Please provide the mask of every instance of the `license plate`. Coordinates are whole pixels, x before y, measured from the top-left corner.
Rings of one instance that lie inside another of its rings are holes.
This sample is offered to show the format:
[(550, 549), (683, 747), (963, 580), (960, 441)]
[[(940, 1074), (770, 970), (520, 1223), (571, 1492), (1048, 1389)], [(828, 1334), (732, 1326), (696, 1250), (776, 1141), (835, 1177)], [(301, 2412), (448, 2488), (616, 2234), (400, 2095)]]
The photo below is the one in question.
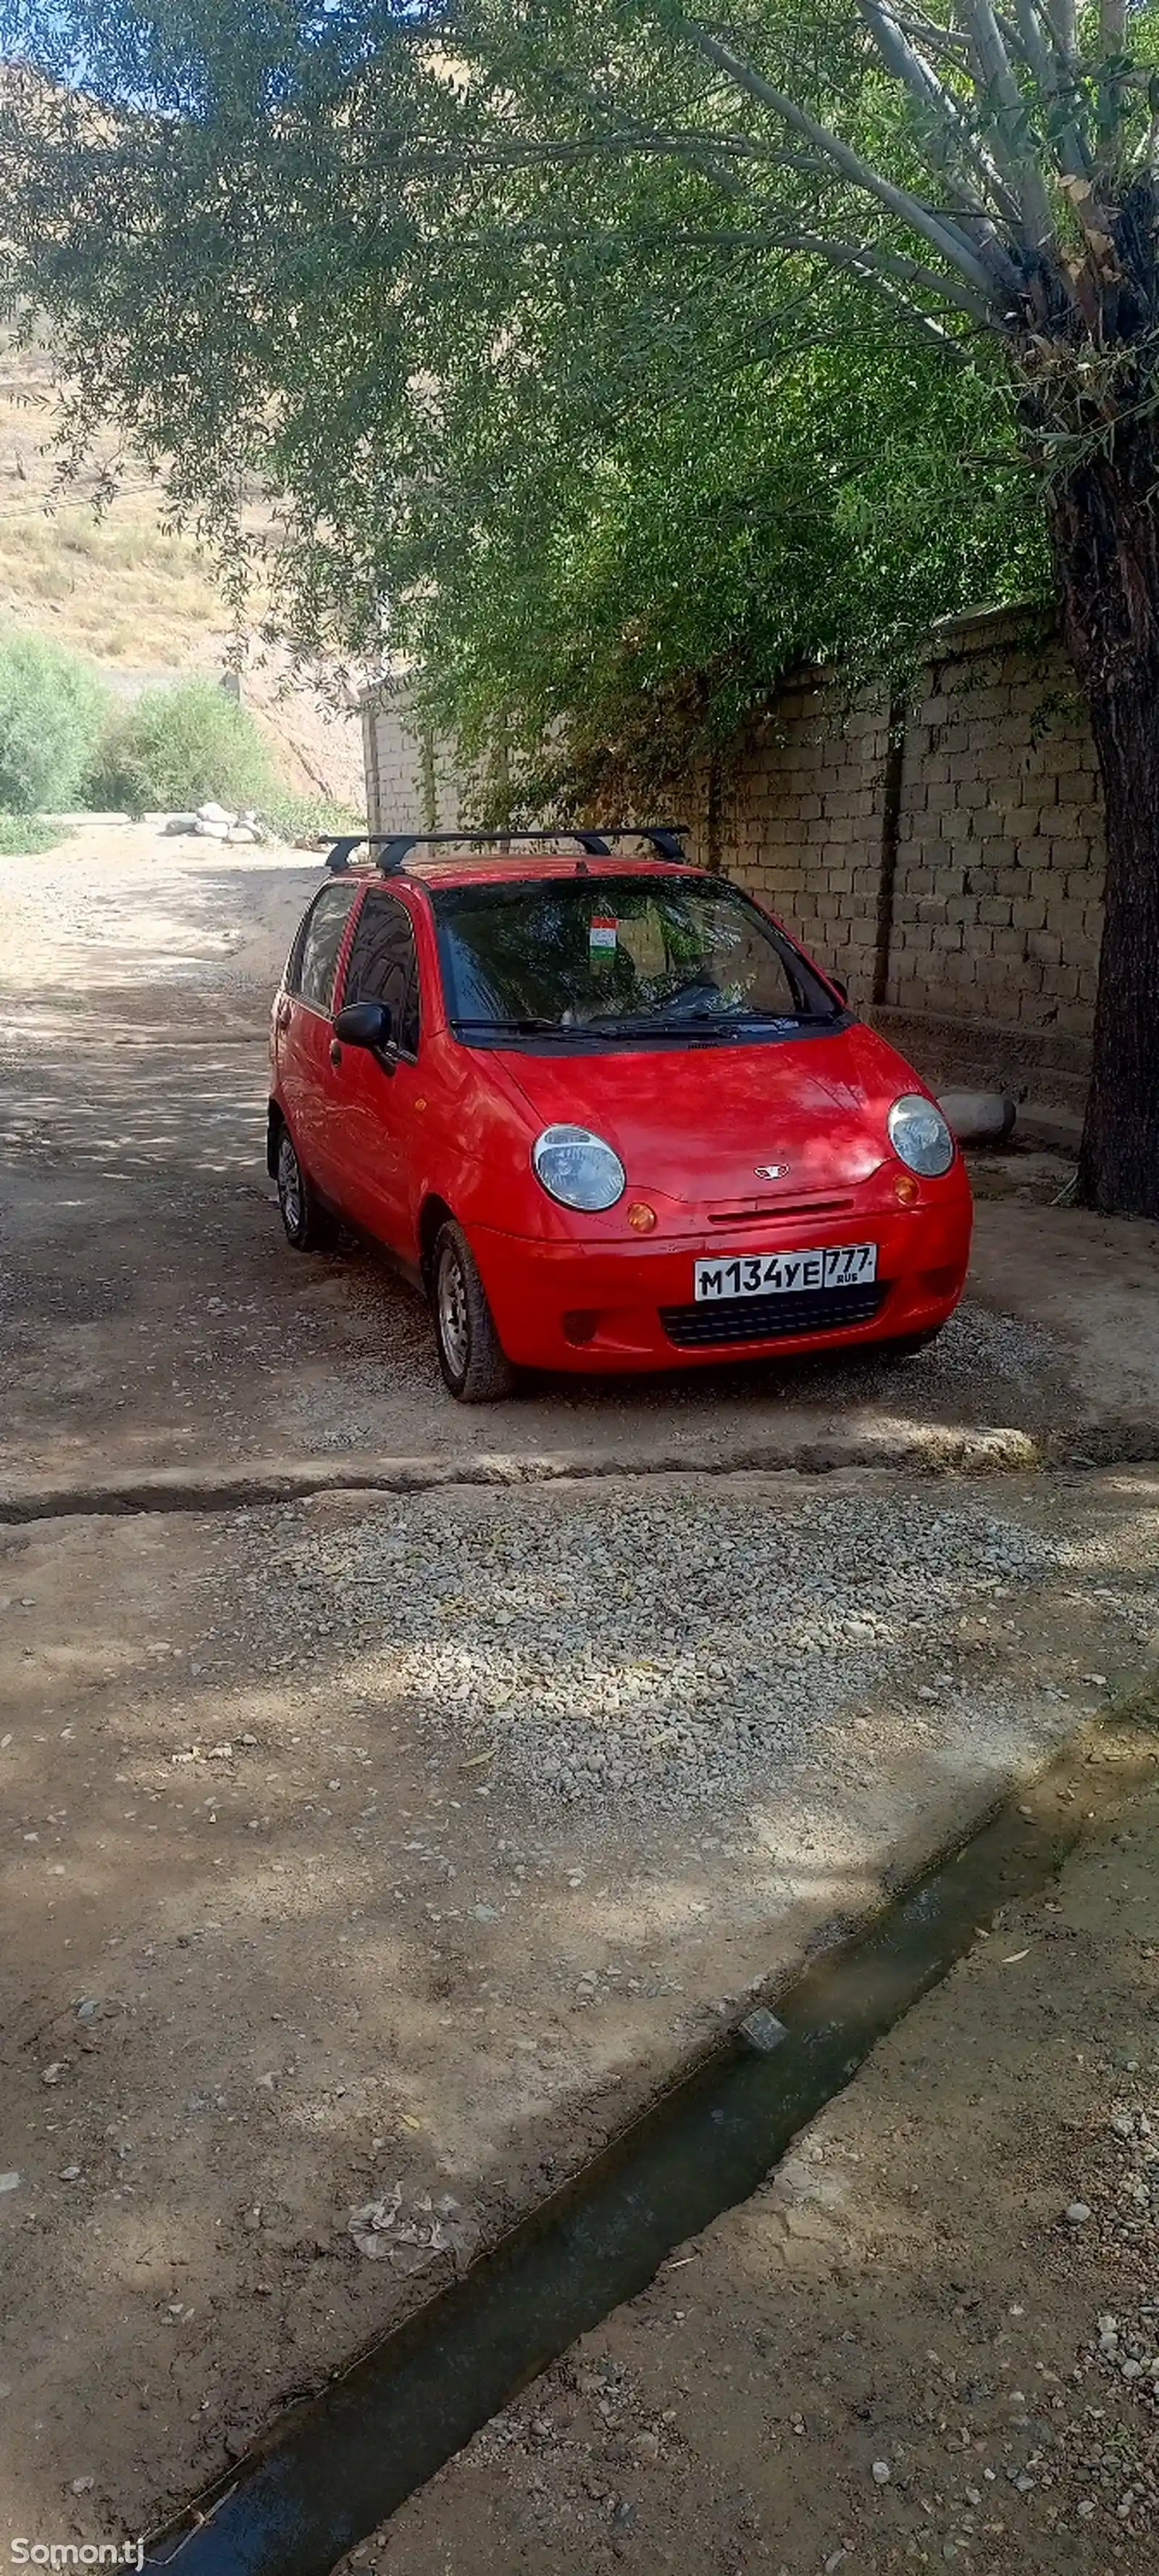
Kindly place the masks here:
[(876, 1279), (878, 1246), (872, 1243), (761, 1255), (729, 1256), (695, 1262), (694, 1291), (696, 1302), (827, 1290), (870, 1283)]

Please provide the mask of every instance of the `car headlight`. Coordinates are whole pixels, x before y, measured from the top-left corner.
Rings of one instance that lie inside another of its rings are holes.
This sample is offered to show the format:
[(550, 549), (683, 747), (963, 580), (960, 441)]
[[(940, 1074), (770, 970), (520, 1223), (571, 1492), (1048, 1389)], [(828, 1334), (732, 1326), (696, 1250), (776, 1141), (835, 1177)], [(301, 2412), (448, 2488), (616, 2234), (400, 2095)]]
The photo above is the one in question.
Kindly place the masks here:
[(921, 1095), (906, 1095), (895, 1101), (888, 1114), (887, 1125), (890, 1141), (898, 1157), (911, 1171), (926, 1177), (940, 1176), (948, 1170), (954, 1159), (955, 1145), (951, 1131), (937, 1104)]
[(601, 1137), (579, 1126), (556, 1124), (544, 1129), (534, 1145), (532, 1159), (536, 1175), (547, 1192), (562, 1205), (585, 1211), (601, 1211), (613, 1206), (626, 1187), (626, 1174), (617, 1154)]

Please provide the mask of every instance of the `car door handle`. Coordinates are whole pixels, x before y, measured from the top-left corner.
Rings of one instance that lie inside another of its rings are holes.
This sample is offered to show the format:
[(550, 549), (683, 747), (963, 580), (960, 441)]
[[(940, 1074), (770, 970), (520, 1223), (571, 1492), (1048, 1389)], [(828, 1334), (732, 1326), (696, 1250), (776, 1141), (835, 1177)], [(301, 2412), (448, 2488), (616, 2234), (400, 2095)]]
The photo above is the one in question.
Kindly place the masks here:
[(329, 1058), (331, 1066), (335, 1067), (339, 1066), (342, 1060), (342, 1045), (335, 1039), (331, 1044), (329, 1050)]

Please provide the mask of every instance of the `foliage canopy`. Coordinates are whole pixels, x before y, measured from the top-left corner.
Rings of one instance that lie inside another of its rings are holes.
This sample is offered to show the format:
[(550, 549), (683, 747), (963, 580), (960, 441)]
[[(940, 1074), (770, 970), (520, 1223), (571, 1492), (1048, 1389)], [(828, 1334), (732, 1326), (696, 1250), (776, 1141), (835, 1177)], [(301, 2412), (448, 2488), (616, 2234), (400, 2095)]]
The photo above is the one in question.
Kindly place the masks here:
[[(269, 494), (281, 529), (279, 610), (306, 647), (407, 655), (433, 714), (478, 758), (499, 735), (516, 796), (582, 792), (626, 768), (642, 779), (731, 727), (793, 657), (899, 662), (933, 616), (1044, 584), (1042, 520), (1015, 445), (1000, 361), (985, 346), (958, 357), (854, 276), (765, 234), (761, 156), (649, 148), (648, 135), (715, 127), (711, 78), (660, 7), (473, 4), (444, 12), (367, 0), (321, 14), (301, 6), (74, 1), (25, 11), (14, 36), (53, 84), (26, 82), (1, 113), (19, 202), (20, 287), (49, 311), (73, 374), (72, 433), (110, 416), (167, 471), (177, 504), (219, 540), (242, 578), (247, 504)], [(748, 12), (752, 36), (796, 55), (833, 107), (896, 138), (898, 114), (871, 81), (845, 6), (789, 12), (785, 0), (762, 0)]]

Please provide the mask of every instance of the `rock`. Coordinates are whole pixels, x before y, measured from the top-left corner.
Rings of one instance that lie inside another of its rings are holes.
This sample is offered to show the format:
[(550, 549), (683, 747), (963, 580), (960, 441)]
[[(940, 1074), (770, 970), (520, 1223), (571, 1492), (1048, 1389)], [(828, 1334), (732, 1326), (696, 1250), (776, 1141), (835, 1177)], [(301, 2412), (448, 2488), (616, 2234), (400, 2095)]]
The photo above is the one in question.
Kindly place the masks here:
[(53, 2086), (58, 2083), (62, 2074), (65, 2070), (66, 2061), (56, 2061), (51, 2063), (42, 2070), (41, 2080), (47, 2086)]
[(872, 2465), (872, 2477), (880, 2487), (890, 2482), (891, 2474), (890, 2464), (884, 2460), (877, 2460)]
[(234, 814), (212, 800), (207, 800), (197, 809), (196, 821), (229, 826), (235, 819)]
[(224, 837), (230, 844), (255, 843), (259, 836), (252, 826), (240, 822), (229, 827)]
[(11, 2192), (19, 2187), (21, 2177), (19, 2171), (0, 2172), (0, 2194)]
[(95, 2484), (95, 2478), (92, 2474), (76, 2477), (71, 2482), (71, 2492), (77, 2496), (91, 2491)]
[(940, 1096), (939, 1105), (949, 1126), (960, 1142), (1004, 1142), (1013, 1133), (1017, 1114), (1016, 1103), (1010, 1096), (999, 1092), (961, 1091)]
[(766, 2007), (757, 2007), (738, 2025), (742, 2035), (754, 2049), (761, 2053), (771, 2053), (788, 2037), (786, 2026)]
[(1081, 2200), (1075, 2200), (1066, 2207), (1065, 2214), (1066, 2221), (1073, 2226), (1081, 2226), (1091, 2217), (1091, 2207)]
[(230, 827), (227, 820), (217, 821), (199, 815), (193, 827), (195, 836), (211, 838), (225, 842), (229, 837)]
[(166, 818), (162, 827), (164, 835), (173, 836), (192, 833), (196, 831), (198, 815), (191, 811), (186, 813), (173, 813)]

